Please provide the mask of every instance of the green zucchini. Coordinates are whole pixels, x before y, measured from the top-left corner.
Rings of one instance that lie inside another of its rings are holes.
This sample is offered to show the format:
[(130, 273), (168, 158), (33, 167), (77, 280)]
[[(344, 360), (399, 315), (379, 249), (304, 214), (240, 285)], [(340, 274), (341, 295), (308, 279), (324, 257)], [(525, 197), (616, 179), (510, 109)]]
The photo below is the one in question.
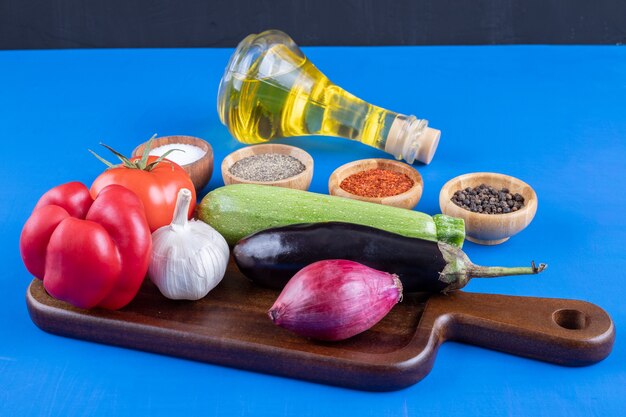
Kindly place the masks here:
[(198, 207), (198, 217), (221, 233), (230, 245), (234, 245), (238, 240), (253, 233), (273, 227), (285, 226), (293, 224), (338, 221), (370, 226), (409, 237), (415, 237), (433, 241), (441, 241), (461, 248), (465, 237), (464, 220), (440, 214), (432, 216), (420, 212), (339, 197), (271, 186), (247, 184), (236, 184), (218, 188), (205, 195)]

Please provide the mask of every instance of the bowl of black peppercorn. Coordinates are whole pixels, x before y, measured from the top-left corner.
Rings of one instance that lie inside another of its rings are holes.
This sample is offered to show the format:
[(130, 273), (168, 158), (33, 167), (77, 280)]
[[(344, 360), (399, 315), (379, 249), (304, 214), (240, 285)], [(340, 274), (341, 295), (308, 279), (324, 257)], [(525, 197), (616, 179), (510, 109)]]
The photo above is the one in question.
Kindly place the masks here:
[(466, 235), (467, 240), (484, 245), (496, 245), (504, 242), (527, 227), (535, 216), (538, 202), (535, 191), (526, 183), (514, 177), (505, 174), (485, 172), (478, 172), (461, 175), (450, 180), (443, 186), (440, 192), (439, 201), (442, 213), (454, 217), (461, 218), (465, 221)]

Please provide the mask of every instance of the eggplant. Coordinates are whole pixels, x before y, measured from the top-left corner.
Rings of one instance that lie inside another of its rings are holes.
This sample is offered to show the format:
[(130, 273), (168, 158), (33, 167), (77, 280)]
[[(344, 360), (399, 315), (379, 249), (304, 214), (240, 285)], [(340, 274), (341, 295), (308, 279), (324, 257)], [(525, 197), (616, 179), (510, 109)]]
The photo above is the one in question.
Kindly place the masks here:
[(484, 267), (473, 264), (462, 250), (446, 243), (407, 237), (372, 227), (342, 222), (325, 222), (292, 225), (267, 229), (243, 238), (235, 245), (233, 253), (236, 264), (243, 274), (257, 284), (274, 289), (282, 289), (293, 275), (305, 266), (321, 260), (338, 259), (354, 261), (375, 269), (398, 275), (403, 285), (404, 292), (446, 292), (462, 288), (474, 277), (495, 277), (512, 275), (537, 274), (546, 268), (545, 264), (535, 265), (534, 260), (529, 267)]

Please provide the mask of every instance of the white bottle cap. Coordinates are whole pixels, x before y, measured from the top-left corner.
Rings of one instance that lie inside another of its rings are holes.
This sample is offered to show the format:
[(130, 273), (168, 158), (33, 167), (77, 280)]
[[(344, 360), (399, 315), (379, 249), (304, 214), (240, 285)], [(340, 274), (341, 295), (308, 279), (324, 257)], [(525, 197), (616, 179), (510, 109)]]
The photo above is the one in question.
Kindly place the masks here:
[(419, 141), (419, 145), (418, 152), (416, 156), (417, 160), (426, 164), (429, 164), (433, 158), (439, 143), (441, 132), (440, 130), (428, 127), (426, 127), (420, 136)]
[(441, 131), (428, 127), (428, 121), (424, 119), (418, 119), (414, 116), (397, 116), (390, 129), (385, 146), (385, 151), (393, 155), (398, 159), (403, 159), (410, 164), (417, 160), (426, 164), (430, 163), (436, 151), (439, 142)]

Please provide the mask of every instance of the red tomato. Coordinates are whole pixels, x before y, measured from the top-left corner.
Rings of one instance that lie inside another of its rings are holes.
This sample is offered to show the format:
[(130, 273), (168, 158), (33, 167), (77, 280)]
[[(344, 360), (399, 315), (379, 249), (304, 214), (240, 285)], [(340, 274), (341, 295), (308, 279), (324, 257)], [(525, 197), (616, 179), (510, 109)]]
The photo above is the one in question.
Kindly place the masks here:
[[(191, 218), (196, 204), (196, 195), (194, 186), (188, 174), (177, 164), (168, 160), (164, 159), (149, 171), (121, 166), (109, 168), (96, 178), (89, 190), (94, 199), (105, 186), (112, 184), (119, 184), (133, 191), (143, 203), (151, 232), (171, 223), (177, 199), (178, 191), (183, 188), (189, 189), (192, 194), (192, 199), (187, 217)], [(151, 155), (148, 160), (148, 164), (159, 158)], [(140, 161), (140, 157), (131, 158), (131, 162)]]

